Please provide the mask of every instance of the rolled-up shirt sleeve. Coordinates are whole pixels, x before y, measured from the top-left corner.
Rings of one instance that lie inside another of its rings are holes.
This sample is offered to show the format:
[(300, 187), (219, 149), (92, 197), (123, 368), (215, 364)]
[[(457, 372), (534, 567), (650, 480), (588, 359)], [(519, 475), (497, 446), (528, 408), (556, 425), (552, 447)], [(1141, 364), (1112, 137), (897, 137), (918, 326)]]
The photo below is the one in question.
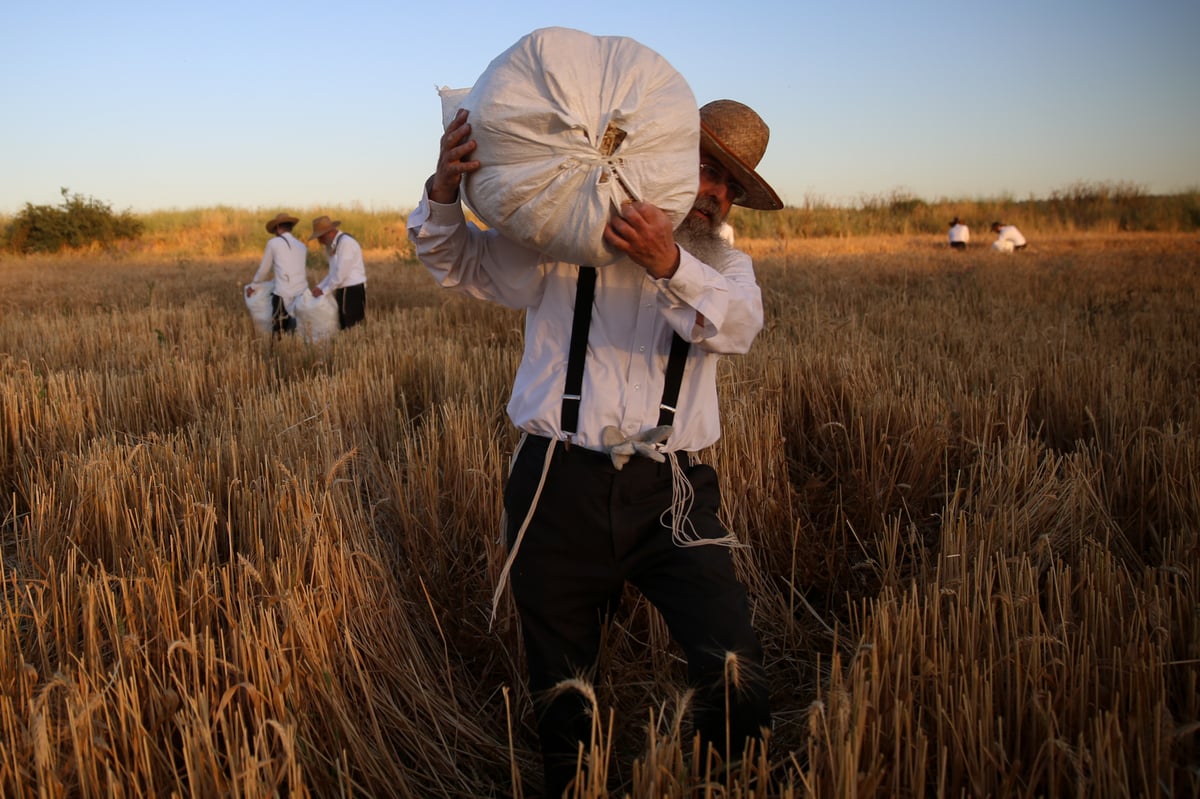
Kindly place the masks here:
[(756, 282), (750, 257), (744, 253), (731, 249), (718, 268), (704, 263), (681, 247), (679, 268), (671, 278), (656, 281), (667, 303), (667, 314), (673, 328), (692, 343), (710, 352), (733, 354), (746, 353), (763, 325), (763, 309), (760, 289)]
[(420, 204), (408, 217), (407, 230), (418, 258), (441, 286), (481, 299), (489, 300), (513, 308), (525, 308), (535, 300), (539, 291), (544, 259), (538, 252), (503, 237), (493, 230), (483, 230), (466, 219), (460, 203), (442, 204), (430, 201), (427, 194), (423, 194)]

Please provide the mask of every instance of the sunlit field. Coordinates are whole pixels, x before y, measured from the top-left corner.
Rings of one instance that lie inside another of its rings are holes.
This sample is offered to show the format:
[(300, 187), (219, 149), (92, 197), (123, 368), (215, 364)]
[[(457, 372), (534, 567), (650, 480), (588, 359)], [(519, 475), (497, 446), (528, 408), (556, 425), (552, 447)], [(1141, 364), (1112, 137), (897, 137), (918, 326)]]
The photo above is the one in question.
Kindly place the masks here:
[[(606, 641), (600, 683), (581, 687), (596, 698), (595, 767), (577, 795), (655, 797), (1197, 796), (1200, 792), (1200, 235), (1055, 233), (1014, 255), (948, 251), (941, 235), (743, 241), (755, 257), (768, 321), (749, 355), (723, 362), (723, 440), (703, 456), (721, 472), (728, 524), (747, 546), (736, 553), (766, 651), (776, 724), (767, 747), (712, 770), (697, 763), (688, 729), (686, 667), (655, 611), (631, 589)], [(402, 246), (368, 251), (368, 322), (320, 345), (257, 338), (240, 292), (258, 256), (8, 256), (0, 261), (0, 470), (4, 488), (0, 572), (0, 795), (7, 797), (471, 797), (540, 796), (540, 769), (516, 616), (506, 595), (490, 623), (491, 600), (505, 557), (498, 526), (507, 458), (517, 438), (503, 411), (522, 345), (521, 315), (441, 291)]]

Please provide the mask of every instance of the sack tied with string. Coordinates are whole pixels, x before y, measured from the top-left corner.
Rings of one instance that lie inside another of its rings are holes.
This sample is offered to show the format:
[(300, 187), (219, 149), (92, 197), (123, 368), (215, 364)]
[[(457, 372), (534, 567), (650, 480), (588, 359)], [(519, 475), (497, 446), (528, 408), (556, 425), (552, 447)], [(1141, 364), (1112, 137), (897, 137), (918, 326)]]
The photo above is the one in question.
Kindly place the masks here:
[(592, 35), (567, 28), (543, 28), (529, 33), (492, 61), (471, 89), (440, 89), (444, 126), (460, 106), (467, 109), (481, 169), (465, 176), (460, 188), (465, 203), (488, 227), (562, 261), (606, 267), (623, 256), (603, 241), (604, 227), (623, 202), (635, 198), (661, 207), (676, 228), (693, 206), (698, 185), (699, 115), (694, 95), (683, 77), (659, 54), (628, 37)]

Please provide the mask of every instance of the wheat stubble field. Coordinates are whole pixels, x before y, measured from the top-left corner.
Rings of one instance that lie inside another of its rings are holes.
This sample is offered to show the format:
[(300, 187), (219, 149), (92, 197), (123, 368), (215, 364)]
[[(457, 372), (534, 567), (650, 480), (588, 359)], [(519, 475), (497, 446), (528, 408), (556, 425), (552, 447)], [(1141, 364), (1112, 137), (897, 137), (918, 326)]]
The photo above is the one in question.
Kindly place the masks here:
[[(596, 686), (599, 776), (580, 795), (649, 797), (1197, 796), (1200, 788), (1200, 244), (1195, 235), (1068, 234), (1036, 239), (1025, 254), (948, 253), (933, 236), (752, 242), (769, 320), (750, 355), (724, 363), (724, 440), (706, 455), (722, 473), (727, 520), (749, 546), (737, 553), (767, 652), (776, 722), (768, 752), (719, 774), (697, 773), (686, 736), (685, 669), (659, 618), (632, 592), (613, 626)], [(255, 339), (239, 291), (257, 259), (34, 257), (0, 260), (0, 475), (4, 489), (0, 591), (0, 794), (9, 797), (305, 796), (465, 797), (538, 795), (538, 769), (516, 620), (506, 600), (489, 629), (490, 598), (505, 554), (497, 539), (505, 461), (516, 438), (503, 413), (523, 334), (519, 315), (442, 293), (419, 265), (384, 251), (368, 253), (369, 321), (323, 347)]]

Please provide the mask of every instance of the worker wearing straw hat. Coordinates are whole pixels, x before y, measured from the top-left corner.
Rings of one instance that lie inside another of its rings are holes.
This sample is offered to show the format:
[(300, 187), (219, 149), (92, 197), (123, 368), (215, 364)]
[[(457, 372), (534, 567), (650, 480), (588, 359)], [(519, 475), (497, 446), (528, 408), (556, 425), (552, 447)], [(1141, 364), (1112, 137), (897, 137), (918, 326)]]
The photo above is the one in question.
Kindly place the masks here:
[[(705, 750), (740, 757), (746, 741), (759, 740), (770, 724), (767, 684), (746, 590), (735, 576), (731, 549), (740, 544), (720, 521), (719, 477), (697, 454), (717, 441), (720, 432), (716, 380), (719, 356), (746, 352), (764, 323), (762, 301), (750, 258), (721, 239), (721, 228), (734, 204), (766, 211), (783, 207), (778, 195), (756, 171), (769, 139), (768, 127), (753, 109), (731, 100), (717, 100), (701, 108), (698, 196), (677, 232), (664, 212), (649, 202), (627, 202), (604, 229), (605, 241), (627, 257), (599, 270), (557, 261), (495, 232), (468, 225), (458, 197), (461, 178), (479, 168), (467, 112), (460, 109), (442, 136), (438, 166), (407, 226), (418, 256), (442, 286), (526, 311), (525, 348), (508, 406), (509, 416), (523, 434), (504, 491), (509, 554), (499, 584), (508, 576), (520, 618), (542, 749), (547, 795), (559, 796), (574, 777), (580, 744), (587, 750), (590, 728), (587, 702), (577, 691), (554, 690), (566, 680), (594, 674), (603, 628), (629, 582), (659, 609), (688, 659), (689, 680), (695, 689), (691, 718)], [(730, 662), (736, 662), (736, 680), (728, 679)]]
[[(282, 211), (266, 223), (266, 230), (272, 235), (265, 246), (263, 256), (252, 283), (261, 283), (273, 274), (274, 282), (272, 293), (272, 333), (277, 336), (284, 332), (292, 333), (296, 328), (296, 321), (290, 312), (295, 301), (308, 287), (306, 269), (307, 247), (291, 233), (299, 219)], [(255, 291), (253, 284), (246, 287), (246, 296), (250, 297)]]
[(341, 221), (322, 215), (313, 220), (309, 241), (316, 240), (324, 247), (329, 259), (329, 271), (312, 293), (316, 298), (331, 290), (338, 308), (340, 329), (351, 327), (364, 320), (366, 303), (366, 277), (364, 260), (361, 246), (353, 237), (339, 229)]

